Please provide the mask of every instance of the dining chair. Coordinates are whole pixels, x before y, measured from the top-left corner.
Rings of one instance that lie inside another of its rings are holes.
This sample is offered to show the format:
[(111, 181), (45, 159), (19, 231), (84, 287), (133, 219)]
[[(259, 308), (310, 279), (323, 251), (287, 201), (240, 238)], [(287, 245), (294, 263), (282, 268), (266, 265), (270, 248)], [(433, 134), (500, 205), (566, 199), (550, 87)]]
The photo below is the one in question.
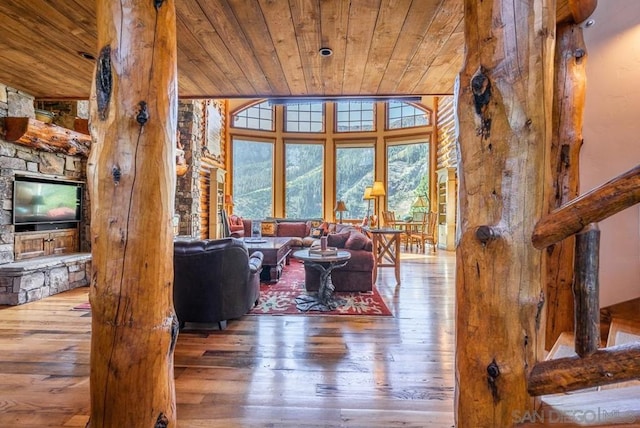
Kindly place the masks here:
[(402, 232), (400, 235), (400, 242), (406, 250), (408, 248), (409, 244), (410, 229), (406, 227), (406, 222), (398, 222), (395, 217), (395, 211), (383, 211), (383, 219), (386, 227), (388, 228), (401, 230)]
[(436, 252), (437, 248), (437, 232), (436, 234), (437, 213), (431, 212), (425, 214), (421, 223), (414, 232), (407, 236), (411, 247), (414, 241), (424, 254), (425, 250), (426, 244), (431, 244), (434, 252)]

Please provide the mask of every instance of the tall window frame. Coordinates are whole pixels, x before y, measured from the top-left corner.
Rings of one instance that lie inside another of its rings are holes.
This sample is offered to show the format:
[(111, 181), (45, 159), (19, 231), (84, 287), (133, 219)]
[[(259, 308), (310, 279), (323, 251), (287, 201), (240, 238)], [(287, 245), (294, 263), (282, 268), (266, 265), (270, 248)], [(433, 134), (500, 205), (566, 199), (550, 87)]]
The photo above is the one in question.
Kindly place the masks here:
[[(344, 221), (349, 222), (359, 221), (367, 213), (360, 215), (366, 208), (369, 202), (362, 199), (365, 187), (372, 186), (374, 179), (387, 183), (387, 142), (399, 139), (428, 138), (431, 144), (436, 144), (432, 139), (434, 124), (432, 115), (429, 126), (424, 126), (386, 130), (386, 120), (387, 102), (378, 100), (373, 102), (374, 131), (366, 130), (357, 130), (349, 132), (336, 132), (336, 105), (341, 101), (328, 101), (324, 103), (324, 132), (312, 133), (303, 135), (299, 132), (285, 130), (285, 103), (273, 103), (274, 130), (270, 131), (235, 128), (231, 125), (228, 129), (228, 156), (227, 191), (233, 194), (234, 177), (238, 172), (233, 170), (234, 155), (231, 146), (233, 138), (265, 139), (274, 142), (273, 163), (271, 182), (271, 206), (269, 210), (271, 216), (292, 218), (292, 210), (286, 206), (292, 202), (287, 202), (287, 189), (285, 145), (290, 142), (312, 141), (324, 146), (324, 171), (323, 176), (322, 217), (329, 221), (337, 217), (333, 211), (336, 201), (343, 198), (338, 176), (336, 160), (336, 149), (347, 145), (371, 145), (373, 149), (373, 170), (365, 180), (370, 182), (362, 186), (362, 194), (353, 199), (353, 209), (349, 206), (343, 216)], [(387, 196), (376, 202), (383, 202), (379, 208), (376, 203), (371, 203), (370, 214), (375, 214), (374, 210), (386, 209)], [(237, 107), (232, 107), (231, 116), (250, 106), (247, 102), (243, 106), (238, 103)], [(429, 100), (416, 104), (426, 112), (431, 112)], [(240, 206), (235, 206), (233, 212), (241, 215)], [(429, 174), (433, 174), (435, 165), (429, 164)], [(430, 189), (429, 197), (434, 194), (434, 190)], [(262, 180), (267, 177), (264, 173)], [(435, 182), (428, 184), (435, 186)]]
[(273, 211), (275, 195), (274, 177), (275, 167), (275, 141), (243, 136), (233, 136), (231, 140), (232, 150), (232, 191), (234, 199), (234, 213), (247, 218), (261, 219), (273, 216)]
[(386, 187), (386, 209), (395, 213), (397, 219), (410, 219), (418, 212), (428, 212), (430, 208), (430, 176), (431, 134), (423, 138), (412, 140), (401, 140), (387, 141), (385, 145), (385, 161), (387, 182)]
[[(290, 218), (323, 218), (324, 206), (323, 202), (325, 177), (325, 146), (324, 141), (314, 141), (284, 140), (284, 161), (285, 165), (284, 172), (284, 201), (285, 205), (284, 209), (285, 217)], [(306, 177), (305, 183), (306, 187), (302, 188), (299, 182), (302, 177)], [(305, 149), (308, 153), (302, 153)], [(314, 181), (312, 177), (317, 177)]]
[[(375, 142), (354, 143), (337, 143), (335, 150), (335, 193), (336, 201), (340, 200), (344, 201), (347, 209), (346, 218), (351, 219), (361, 219), (368, 215), (373, 214), (373, 207), (371, 207), (370, 202), (363, 199), (365, 188), (372, 185), (374, 181), (376, 160)], [(342, 161), (347, 158), (340, 155), (348, 151), (353, 152), (357, 151), (362, 154), (355, 156), (351, 155), (348, 159), (352, 161), (347, 164)], [(352, 164), (355, 159), (360, 164)]]

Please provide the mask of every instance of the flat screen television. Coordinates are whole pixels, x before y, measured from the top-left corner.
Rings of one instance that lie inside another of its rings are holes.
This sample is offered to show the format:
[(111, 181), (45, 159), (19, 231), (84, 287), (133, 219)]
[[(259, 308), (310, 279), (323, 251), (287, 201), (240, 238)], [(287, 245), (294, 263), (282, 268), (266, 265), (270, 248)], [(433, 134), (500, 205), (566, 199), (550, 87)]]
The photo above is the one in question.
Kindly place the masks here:
[(67, 181), (44, 180), (39, 178), (17, 176), (14, 181), (13, 220), (14, 225), (19, 225), (48, 223), (79, 222), (81, 218), (82, 183)]

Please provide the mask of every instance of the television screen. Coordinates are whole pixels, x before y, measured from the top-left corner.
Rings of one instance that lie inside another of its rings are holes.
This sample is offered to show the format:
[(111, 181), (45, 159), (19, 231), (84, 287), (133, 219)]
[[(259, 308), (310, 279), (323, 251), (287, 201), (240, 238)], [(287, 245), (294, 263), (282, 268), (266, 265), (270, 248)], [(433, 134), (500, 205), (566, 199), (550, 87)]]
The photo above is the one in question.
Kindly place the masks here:
[(74, 221), (79, 221), (81, 213), (81, 185), (77, 183), (39, 181), (16, 179), (14, 186), (14, 224)]

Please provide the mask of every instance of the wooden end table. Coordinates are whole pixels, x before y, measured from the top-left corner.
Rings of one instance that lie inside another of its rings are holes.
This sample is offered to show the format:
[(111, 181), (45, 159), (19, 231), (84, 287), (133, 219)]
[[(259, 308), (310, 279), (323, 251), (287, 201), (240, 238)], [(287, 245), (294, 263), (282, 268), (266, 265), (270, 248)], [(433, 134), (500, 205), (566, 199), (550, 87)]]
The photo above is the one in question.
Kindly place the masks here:
[(397, 284), (400, 284), (400, 252), (401, 235), (405, 232), (397, 229), (368, 229), (367, 232), (371, 235), (374, 259), (374, 270), (373, 281), (376, 282), (377, 278), (378, 268), (389, 267), (394, 267)]
[(352, 255), (347, 251), (339, 250), (336, 255), (327, 256), (310, 254), (308, 249), (294, 252), (293, 257), (302, 261), (305, 265), (317, 269), (320, 273), (320, 283), (318, 293), (300, 295), (296, 299), (296, 305), (299, 310), (306, 312), (311, 310), (322, 311), (330, 311), (343, 304), (343, 300), (333, 298), (333, 292), (335, 288), (331, 280), (331, 272), (335, 269), (345, 266)]

